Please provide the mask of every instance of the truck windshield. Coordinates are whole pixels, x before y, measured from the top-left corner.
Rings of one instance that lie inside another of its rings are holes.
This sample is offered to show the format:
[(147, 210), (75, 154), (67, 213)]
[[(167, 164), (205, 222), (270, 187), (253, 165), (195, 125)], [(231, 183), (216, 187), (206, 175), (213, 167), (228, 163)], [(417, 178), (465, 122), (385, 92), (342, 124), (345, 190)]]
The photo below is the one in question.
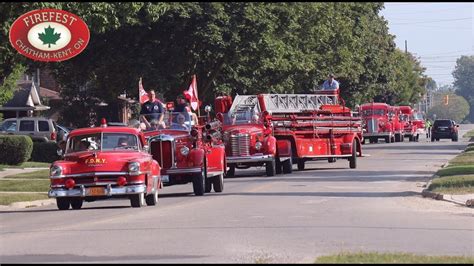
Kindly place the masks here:
[(423, 115), (420, 113), (414, 113), (413, 116), (413, 120), (423, 120)]
[(140, 120), (141, 126), (145, 131), (149, 131), (163, 129), (181, 130), (186, 131), (190, 131), (194, 123), (191, 118), (191, 114), (187, 112), (168, 112), (163, 114), (157, 113), (159, 114), (152, 114), (140, 115)]
[(243, 111), (241, 112), (229, 112), (224, 114), (224, 125), (230, 125), (249, 124), (256, 124), (260, 123), (260, 121), (259, 116), (252, 111)]
[(91, 134), (75, 136), (69, 139), (68, 145), (65, 153), (88, 151), (95, 151), (100, 150), (104, 151), (117, 150), (122, 150), (139, 151), (139, 146), (137, 136), (132, 134), (124, 133), (98, 133), (94, 134)]
[(386, 114), (385, 110), (383, 109), (368, 109), (366, 110), (362, 110), (362, 116), (366, 117), (367, 116), (371, 116), (373, 115), (378, 116), (382, 116)]

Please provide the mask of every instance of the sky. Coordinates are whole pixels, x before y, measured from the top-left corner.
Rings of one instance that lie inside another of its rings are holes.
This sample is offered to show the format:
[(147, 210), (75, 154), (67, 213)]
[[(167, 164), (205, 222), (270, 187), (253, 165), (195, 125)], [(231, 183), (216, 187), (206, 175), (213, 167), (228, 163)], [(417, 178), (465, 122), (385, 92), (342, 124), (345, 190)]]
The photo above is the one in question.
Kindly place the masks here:
[(433, 3), (399, 3), (392, 2), (385, 3), (385, 7), (380, 14), (388, 21), (389, 33), (396, 36), (395, 41), (398, 48), (405, 50), (405, 39), (407, 42), (407, 50), (418, 58), (422, 65), (426, 69), (425, 74), (433, 78), (439, 86), (452, 84), (454, 80), (452, 73), (455, 69), (456, 61), (461, 55), (474, 55), (474, 3), (439, 3), (441, 2)]

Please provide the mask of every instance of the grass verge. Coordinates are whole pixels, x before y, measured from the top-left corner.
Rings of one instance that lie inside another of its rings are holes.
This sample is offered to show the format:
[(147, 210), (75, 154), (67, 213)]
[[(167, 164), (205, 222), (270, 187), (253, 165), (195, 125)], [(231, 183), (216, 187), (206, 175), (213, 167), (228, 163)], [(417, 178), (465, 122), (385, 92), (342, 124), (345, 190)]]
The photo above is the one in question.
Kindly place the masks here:
[(45, 180), (1, 180), (0, 178), (0, 192), (47, 192), (49, 189), (50, 184), (50, 180), (49, 179)]
[(437, 178), (433, 179), (432, 182), (428, 188), (428, 190), (439, 193), (452, 194), (465, 194), (474, 193), (474, 175), (458, 175), (454, 176), (449, 176)]
[(4, 178), (11, 179), (15, 178), (22, 179), (49, 179), (49, 169), (45, 169), (43, 170), (35, 171), (33, 172), (23, 173), (5, 176)]
[(371, 252), (367, 253), (361, 252), (359, 253), (343, 253), (335, 255), (325, 256), (318, 257), (315, 261), (316, 264), (323, 263), (467, 263), (471, 264), (474, 263), (474, 257), (456, 256), (430, 256), (418, 255), (407, 253), (385, 253)]
[(474, 137), (474, 130), (471, 130), (469, 131), (462, 136), (465, 138), (470, 138)]
[(457, 165), (453, 166), (449, 166), (445, 168), (443, 168), (437, 171), (436, 175), (441, 176), (439, 177), (458, 175), (469, 175), (474, 174), (474, 165)]
[(0, 205), (10, 205), (11, 203), (28, 201), (43, 200), (48, 199), (48, 195), (44, 193), (28, 193), (30, 194), (24, 193), (0, 193)]
[(36, 162), (25, 162), (19, 165), (10, 165), (0, 164), (0, 170), (2, 170), (5, 168), (32, 168), (41, 167), (45, 167), (49, 168), (51, 164), (52, 163)]
[(464, 152), (460, 154), (451, 160), (449, 162), (449, 166), (464, 165), (474, 165), (474, 151), (470, 151), (468, 152)]

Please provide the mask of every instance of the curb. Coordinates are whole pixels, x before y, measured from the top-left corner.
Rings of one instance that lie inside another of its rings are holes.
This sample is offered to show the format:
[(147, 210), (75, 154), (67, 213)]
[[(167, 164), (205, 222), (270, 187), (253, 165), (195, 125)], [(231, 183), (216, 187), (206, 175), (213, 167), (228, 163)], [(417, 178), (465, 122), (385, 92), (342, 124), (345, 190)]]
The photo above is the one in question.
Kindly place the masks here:
[(21, 202), (15, 202), (10, 204), (10, 205), (4, 207), (19, 208), (25, 208), (38, 207), (42, 206), (51, 205), (55, 203), (54, 199), (48, 199), (46, 200), (27, 201)]
[[(429, 186), (430, 186), (433, 179), (435, 178), (439, 178), (439, 176), (437, 175), (433, 175), (431, 179), (423, 186), (426, 188), (422, 190), (421, 194), (423, 198), (431, 198), (437, 200), (441, 200), (461, 205), (462, 206), (470, 207), (474, 207), (474, 199), (469, 199), (464, 202), (452, 199), (452, 197), (447, 197), (450, 195), (445, 195), (440, 193), (436, 193), (428, 190)], [(442, 166), (443, 169), (446, 164)]]

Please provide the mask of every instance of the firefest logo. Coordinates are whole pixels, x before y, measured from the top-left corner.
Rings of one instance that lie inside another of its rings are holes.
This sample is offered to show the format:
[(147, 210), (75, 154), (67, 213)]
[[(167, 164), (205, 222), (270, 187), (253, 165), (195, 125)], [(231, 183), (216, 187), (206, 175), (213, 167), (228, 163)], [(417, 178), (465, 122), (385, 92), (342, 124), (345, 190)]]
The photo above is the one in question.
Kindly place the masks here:
[(19, 17), (11, 26), (9, 36), (10, 42), (15, 49), (24, 56), (37, 61), (56, 62), (67, 60), (81, 53), (86, 47), (89, 41), (90, 37), (89, 29), (83, 20), (74, 14), (62, 10), (54, 9), (42, 9), (28, 12)]

